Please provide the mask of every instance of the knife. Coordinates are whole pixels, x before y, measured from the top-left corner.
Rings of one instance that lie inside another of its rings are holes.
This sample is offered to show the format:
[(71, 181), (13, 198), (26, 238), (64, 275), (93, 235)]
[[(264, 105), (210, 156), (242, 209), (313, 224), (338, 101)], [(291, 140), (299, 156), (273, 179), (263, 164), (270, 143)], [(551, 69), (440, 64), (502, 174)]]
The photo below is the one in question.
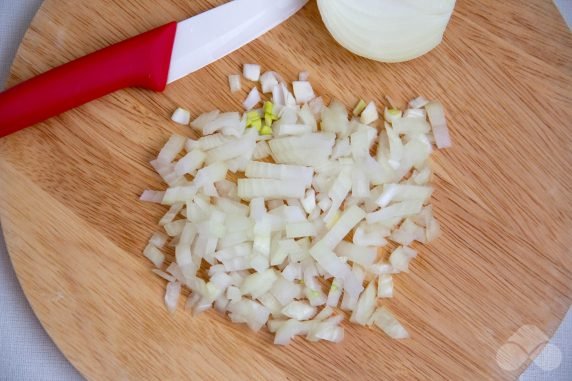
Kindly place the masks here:
[(0, 138), (120, 89), (131, 87), (140, 87), (159, 92), (163, 91), (167, 85), (227, 55), (283, 22), (304, 6), (308, 0), (235, 0), (180, 22), (172, 22), (53, 69), (0, 93)]

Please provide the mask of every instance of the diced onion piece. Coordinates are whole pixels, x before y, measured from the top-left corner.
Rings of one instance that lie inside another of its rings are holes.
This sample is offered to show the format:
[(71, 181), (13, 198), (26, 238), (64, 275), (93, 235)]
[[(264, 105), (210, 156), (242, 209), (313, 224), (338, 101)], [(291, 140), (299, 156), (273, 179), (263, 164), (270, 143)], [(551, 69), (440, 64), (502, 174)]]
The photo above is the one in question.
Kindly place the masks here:
[(321, 242), (330, 249), (334, 249), (344, 238), (367, 214), (360, 208), (356, 206), (352, 206), (352, 207), (344, 211), (339, 219), (335, 224), (322, 239)]
[(158, 269), (162, 266), (165, 259), (165, 256), (158, 248), (151, 244), (149, 244), (145, 247), (144, 252), (144, 256), (150, 260)]
[(308, 71), (301, 71), (299, 74), (299, 81), (308, 81), (309, 77), (309, 75)]
[(281, 305), (287, 305), (300, 295), (302, 291), (302, 286), (287, 279), (283, 277), (279, 277), (273, 285), (270, 292), (276, 299)]
[(420, 96), (416, 98), (411, 100), (409, 103), (409, 107), (413, 109), (416, 109), (425, 107), (429, 102), (430, 101), (425, 98), (426, 97)]
[(296, 238), (309, 237), (313, 237), (317, 235), (317, 231), (315, 227), (312, 223), (308, 222), (298, 222), (296, 223), (292, 223), (286, 224), (286, 234), (287, 238)]
[(187, 174), (191, 174), (197, 170), (203, 165), (206, 155), (203, 151), (199, 150), (192, 150), (186, 154), (183, 158), (178, 161), (174, 169), (176, 174), (180, 176)]
[(407, 331), (391, 313), (386, 307), (380, 307), (375, 311), (374, 316), (374, 323), (386, 333), (390, 337), (394, 339), (405, 339), (411, 337)]
[(392, 123), (399, 119), (403, 116), (403, 114), (401, 110), (392, 108), (388, 108), (386, 107), (384, 111), (384, 117), (387, 122)]
[(274, 270), (273, 269), (269, 269), (263, 272), (252, 274), (245, 278), (243, 282), (240, 287), (241, 295), (250, 295), (254, 298), (257, 298), (267, 292), (272, 288), (273, 284), (278, 278)]
[(302, 198), (304, 195), (306, 186), (303, 182), (294, 180), (259, 179), (238, 179), (238, 194), (241, 199), (249, 200), (254, 198), (261, 197), (268, 199)]
[(237, 302), (229, 304), (228, 309), (230, 318), (233, 322), (242, 323), (246, 323), (251, 330), (258, 331), (265, 325), (269, 318), (270, 312), (266, 307), (252, 300), (244, 299)]
[(408, 118), (421, 118), (425, 120), (427, 116), (426, 110), (421, 108), (415, 109), (409, 108), (411, 109), (406, 109), (404, 115), (403, 113), (403, 117)]
[(395, 132), (400, 135), (415, 135), (424, 134), (428, 133), (430, 129), (430, 125), (423, 119), (419, 118), (401, 118), (393, 121), (393, 128)]
[(257, 88), (255, 86), (249, 93), (243, 103), (243, 105), (246, 111), (253, 109), (261, 100), (261, 97), (259, 92)]
[(358, 103), (355, 107), (352, 113), (356, 117), (360, 115), (367, 106), (367, 103), (362, 99), (360, 99), (360, 100)]
[(165, 193), (164, 191), (145, 190), (142, 194), (139, 199), (141, 201), (155, 203), (161, 203), (164, 197)]
[(283, 124), (279, 126), (278, 132), (278, 136), (298, 135), (302, 135), (313, 132), (312, 131), (312, 127), (304, 124)]
[(412, 221), (410, 219), (406, 219), (401, 225), (398, 229), (394, 230), (390, 237), (391, 240), (405, 246), (410, 245), (414, 240), (424, 243), (426, 240), (426, 236), (425, 229), (417, 225)]
[(383, 187), (383, 192), (377, 200), (376, 202), (379, 206), (384, 207), (395, 201), (420, 200), (418, 201), (426, 202), (432, 194), (432, 188), (426, 186), (394, 184), (385, 184)]
[(178, 203), (186, 202), (193, 199), (196, 194), (198, 190), (198, 186), (191, 185), (189, 186), (184, 186), (168, 188), (162, 200), (162, 204), (167, 205), (172, 205)]
[(241, 124), (241, 120), (239, 112), (229, 112), (220, 114), (214, 119), (204, 125), (202, 131), (203, 135), (209, 135), (214, 133), (220, 130), (229, 129), (227, 128), (235, 129)]
[(375, 104), (372, 100), (362, 112), (360, 116), (360, 122), (364, 124), (370, 124), (379, 119), (379, 115)]
[(301, 182), (306, 186), (310, 186), (313, 175), (313, 169), (309, 167), (301, 166), (268, 163), (262, 162), (252, 161), (247, 165), (245, 173), (248, 178), (265, 178), (270, 179), (293, 180), (297, 180)]
[(174, 112), (171, 117), (171, 120), (175, 122), (176, 123), (183, 125), (189, 125), (191, 117), (190, 113), (188, 110), (178, 107)]
[(157, 159), (159, 163), (168, 163), (172, 162), (175, 158), (183, 149), (185, 145), (187, 139), (185, 137), (178, 135), (172, 135), (167, 142), (160, 152)]
[(336, 246), (335, 251), (338, 256), (345, 257), (350, 261), (354, 262), (366, 267), (373, 265), (376, 260), (377, 256), (377, 248), (373, 247), (368, 247), (358, 246), (353, 244), (346, 241), (342, 241)]
[(373, 313), (376, 307), (376, 293), (375, 282), (371, 281), (359, 298), (357, 304), (350, 317), (350, 321), (362, 325), (366, 325)]
[(241, 76), (236, 74), (232, 75), (229, 75), (228, 80), (229, 78), (229, 83), (230, 91), (233, 93), (237, 92), (241, 90)]
[(168, 281), (169, 282), (175, 282), (177, 279), (171, 275), (161, 270), (157, 269), (152, 269), (152, 272), (159, 276), (160, 277)]
[(260, 80), (263, 94), (264, 93), (271, 93), (275, 87), (279, 83), (275, 73), (271, 71), (267, 71), (269, 72), (266, 72), (260, 76)]
[(424, 185), (430, 182), (431, 177), (432, 173), (431, 169), (429, 166), (425, 167), (419, 171), (414, 172), (412, 176), (413, 182), (418, 185)]
[(389, 298), (393, 297), (393, 279), (391, 275), (392, 274), (380, 274), (378, 280), (378, 286), (377, 297), (380, 298)]
[(314, 210), (316, 207), (316, 197), (314, 189), (308, 189), (310, 190), (306, 191), (305, 197), (301, 200), (301, 203), (306, 213), (311, 214)]
[(202, 114), (194, 120), (191, 123), (191, 127), (196, 130), (200, 132), (203, 132), (204, 127), (208, 124), (216, 119), (220, 115), (220, 111), (219, 110), (216, 110)]
[(149, 241), (149, 243), (159, 249), (163, 248), (168, 240), (168, 236), (164, 234), (159, 232), (155, 232), (152, 236)]
[(353, 239), (353, 244), (360, 246), (368, 246), (381, 247), (386, 246), (387, 242), (384, 237), (383, 230), (375, 228), (369, 229), (367, 228), (372, 225), (363, 225), (363, 223), (358, 226), (354, 232)]
[(328, 295), (326, 304), (331, 307), (336, 307), (338, 304), (342, 293), (343, 287), (340, 280), (336, 278), (335, 278), (331, 285)]
[(411, 200), (409, 201), (404, 201), (392, 204), (376, 212), (370, 213), (367, 216), (367, 222), (371, 224), (377, 222), (394, 218), (406, 217), (414, 215), (420, 212), (423, 206), (423, 200)]
[(257, 81), (260, 79), (261, 67), (260, 65), (254, 64), (244, 64), (243, 69), (243, 76), (248, 80), (253, 81)]
[(444, 109), (441, 103), (437, 102), (430, 102), (425, 106), (432, 129), (435, 140), (437, 147), (441, 149), (451, 147), (452, 143), (447, 126)]
[(328, 107), (323, 107), (321, 115), (322, 119), (322, 124), (321, 126), (323, 131), (335, 133), (341, 137), (348, 136), (349, 132), (349, 127), (348, 114), (346, 109), (344, 105), (340, 102), (336, 100), (333, 100)]
[(295, 81), (292, 83), (295, 99), (296, 97), (296, 103), (299, 104), (307, 103), (308, 102), (315, 98), (315, 94), (311, 85), (309, 81)]
[(395, 132), (393, 128), (386, 124), (385, 128), (388, 139), (389, 145), (389, 155), (388, 162), (390, 166), (394, 169), (399, 168), (402, 158), (403, 154), (403, 143), (400, 138), (398, 134)]
[(417, 255), (416, 251), (406, 246), (400, 246), (392, 252), (389, 259), (392, 267), (395, 272), (408, 272), (409, 262)]
[(261, 141), (257, 143), (256, 144), (252, 157), (255, 160), (260, 160), (268, 157), (271, 155), (271, 151), (269, 146), (267, 142), (265, 141)]
[(274, 344), (279, 345), (286, 345), (290, 343), (292, 339), (296, 336), (303, 335), (308, 333), (311, 326), (308, 322), (301, 322), (294, 319), (290, 319), (279, 328), (276, 332), (274, 340)]
[(297, 301), (293, 301), (287, 305), (281, 310), (282, 314), (290, 318), (295, 319), (299, 321), (312, 319), (311, 318), (315, 315), (317, 311), (316, 307), (310, 306), (309, 304)]
[(172, 313), (176, 310), (181, 291), (181, 283), (176, 281), (174, 282), (169, 282), (167, 285), (164, 299), (166, 307), (167, 307), (168, 311)]

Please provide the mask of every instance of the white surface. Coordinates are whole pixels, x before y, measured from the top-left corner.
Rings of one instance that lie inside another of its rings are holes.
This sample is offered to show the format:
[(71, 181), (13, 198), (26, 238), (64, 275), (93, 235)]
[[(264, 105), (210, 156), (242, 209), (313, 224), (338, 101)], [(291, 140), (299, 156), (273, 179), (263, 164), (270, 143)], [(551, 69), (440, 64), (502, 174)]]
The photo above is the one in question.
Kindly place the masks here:
[(167, 83), (171, 83), (227, 55), (260, 36), (281, 23), (294, 14), (306, 4), (308, 0), (274, 0), (270, 2), (266, 0), (244, 0), (230, 2), (191, 18), (185, 20), (178, 23)]
[[(83, 379), (62, 355), (42, 328), (32, 311), (19, 285), (6, 251), (3, 238), (0, 234), (0, 381), (73, 381)], [(566, 381), (572, 379), (572, 329), (572, 310), (570, 310), (551, 342), (524, 374), (520, 377), (520, 381)], [(18, 45), (31, 19), (41, 0), (0, 0), (0, 84), (3, 84)], [(572, 20), (572, 0), (555, 0), (561, 10), (566, 13), (569, 26)]]

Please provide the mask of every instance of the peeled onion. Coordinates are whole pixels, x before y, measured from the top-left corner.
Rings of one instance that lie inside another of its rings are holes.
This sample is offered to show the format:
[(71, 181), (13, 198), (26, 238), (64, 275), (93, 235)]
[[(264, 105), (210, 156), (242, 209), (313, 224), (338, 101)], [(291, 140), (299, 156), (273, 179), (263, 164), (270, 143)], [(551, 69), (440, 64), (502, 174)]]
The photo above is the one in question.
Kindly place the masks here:
[(384, 62), (402, 62), (416, 58), (430, 51), (440, 43), (454, 8), (455, 0), (318, 0), (319, 9), (324, 23), (336, 41), (355, 54), (368, 58)]

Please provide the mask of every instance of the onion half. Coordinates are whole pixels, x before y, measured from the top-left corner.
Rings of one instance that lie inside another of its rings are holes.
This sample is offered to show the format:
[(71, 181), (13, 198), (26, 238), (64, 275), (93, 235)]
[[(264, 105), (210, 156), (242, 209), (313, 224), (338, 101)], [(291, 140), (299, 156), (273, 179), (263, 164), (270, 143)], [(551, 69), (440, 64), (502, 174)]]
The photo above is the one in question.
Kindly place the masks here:
[(402, 62), (416, 58), (430, 51), (440, 43), (454, 8), (456, 0), (401, 0), (318, 0), (318, 6), (323, 20), (327, 28), (338, 43), (357, 55), (384, 62)]

